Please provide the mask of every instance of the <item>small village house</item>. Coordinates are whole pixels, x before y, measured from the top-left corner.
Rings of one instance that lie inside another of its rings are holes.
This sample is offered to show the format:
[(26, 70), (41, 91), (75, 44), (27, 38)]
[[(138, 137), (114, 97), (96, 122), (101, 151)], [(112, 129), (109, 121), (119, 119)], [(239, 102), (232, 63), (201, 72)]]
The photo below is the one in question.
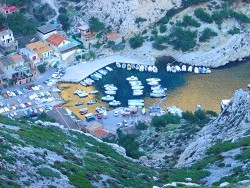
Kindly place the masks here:
[(76, 53), (77, 47), (80, 43), (76, 41), (68, 39), (67, 37), (59, 34), (52, 34), (47, 40), (47, 41), (52, 48), (54, 52), (54, 56), (55, 55), (60, 58), (60, 59), (64, 61), (69, 58), (69, 57), (75, 53)]
[(10, 6), (2, 5), (4, 6), (0, 6), (0, 11), (3, 15), (3, 16), (7, 17), (7, 16), (16, 12), (19, 12), (19, 8), (15, 6)]
[(44, 25), (37, 28), (37, 34), (41, 40), (45, 41), (51, 36), (54, 34), (57, 34), (57, 29), (54, 25), (50, 24), (46, 24), (48, 25)]
[(8, 29), (3, 29), (5, 30), (0, 31), (0, 47), (2, 52), (5, 53), (10, 52), (8, 51), (13, 51), (17, 50), (18, 46), (17, 48), (17, 42), (14, 37), (13, 34), (12, 30)]
[(41, 41), (38, 41), (36, 42), (25, 45), (27, 46), (25, 47), (31, 51), (35, 52), (42, 61), (46, 60), (48, 58), (52, 55), (53, 55), (53, 51), (51, 47), (46, 43)]
[(25, 55), (27, 58), (28, 59), (35, 65), (37, 66), (38, 65), (42, 62), (41, 61), (39, 57), (38, 53), (35, 53), (37, 52), (31, 50), (27, 48), (21, 48), (19, 51), (19, 52), (21, 55)]

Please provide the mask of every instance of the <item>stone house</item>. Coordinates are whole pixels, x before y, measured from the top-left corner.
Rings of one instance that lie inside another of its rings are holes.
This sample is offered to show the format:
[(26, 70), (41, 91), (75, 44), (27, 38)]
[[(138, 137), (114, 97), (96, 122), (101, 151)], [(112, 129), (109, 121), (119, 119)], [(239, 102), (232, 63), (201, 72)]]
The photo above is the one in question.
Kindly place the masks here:
[(52, 55), (53, 55), (53, 51), (51, 47), (46, 43), (41, 41), (36, 41), (38, 42), (31, 43), (26, 45), (26, 48), (31, 51), (35, 52), (41, 60), (42, 61), (46, 60), (48, 58)]
[(8, 29), (3, 29), (5, 30), (0, 31), (0, 45), (1, 51), (4, 53), (8, 53), (6, 52), (17, 50), (18, 46), (17, 48), (17, 42), (14, 37), (13, 34), (12, 30)]

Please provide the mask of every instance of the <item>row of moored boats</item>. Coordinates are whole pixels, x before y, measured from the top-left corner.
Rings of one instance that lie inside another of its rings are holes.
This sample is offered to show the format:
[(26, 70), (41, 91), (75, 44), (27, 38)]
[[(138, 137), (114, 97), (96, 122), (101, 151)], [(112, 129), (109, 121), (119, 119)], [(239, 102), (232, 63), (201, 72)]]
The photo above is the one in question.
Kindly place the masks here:
[(167, 72), (174, 72), (172, 73), (181, 72), (193, 72), (197, 74), (207, 74), (211, 73), (211, 69), (210, 68), (202, 67), (193, 66), (189, 65), (191, 66), (184, 65), (178, 66), (180, 65), (172, 65), (168, 64), (166, 67)]
[(143, 71), (156, 73), (158, 72), (158, 68), (155, 66), (151, 66), (139, 64), (128, 64), (124, 63), (116, 62), (116, 66), (119, 68), (127, 69), (128, 71), (133, 70), (137, 70), (141, 72), (145, 72)]

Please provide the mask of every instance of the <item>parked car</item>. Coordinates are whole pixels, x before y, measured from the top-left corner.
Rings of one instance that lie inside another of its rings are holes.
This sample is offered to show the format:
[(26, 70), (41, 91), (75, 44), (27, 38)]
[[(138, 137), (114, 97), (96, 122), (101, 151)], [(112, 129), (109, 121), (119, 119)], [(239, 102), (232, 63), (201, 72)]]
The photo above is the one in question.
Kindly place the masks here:
[(94, 120), (95, 120), (95, 118), (94, 114), (90, 113), (89, 113), (85, 115), (85, 118), (87, 122)]
[(83, 104), (83, 102), (77, 102), (76, 101), (75, 106), (79, 106)]
[(116, 110), (114, 113), (114, 117), (115, 115), (117, 117), (119, 114), (118, 110), (117, 112)]
[(103, 115), (101, 113), (97, 113), (99, 114), (96, 114), (97, 118), (98, 119), (102, 119)]

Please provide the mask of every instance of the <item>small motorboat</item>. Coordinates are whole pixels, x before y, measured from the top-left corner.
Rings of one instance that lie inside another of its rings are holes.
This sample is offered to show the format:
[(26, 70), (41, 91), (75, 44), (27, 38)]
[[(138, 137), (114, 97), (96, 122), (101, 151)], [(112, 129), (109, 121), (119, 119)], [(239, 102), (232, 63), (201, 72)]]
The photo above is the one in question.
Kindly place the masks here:
[(158, 72), (158, 68), (155, 66), (153, 66), (153, 72), (156, 73)]
[(150, 96), (151, 97), (158, 98), (165, 97), (167, 95), (164, 93), (152, 93), (151, 91)]
[(148, 66), (146, 64), (144, 67), (145, 72), (146, 71), (148, 71)]
[(139, 67), (139, 71), (142, 72), (144, 71), (144, 65), (140, 65)]
[(138, 77), (132, 76), (129, 77), (125, 79), (128, 81), (137, 81), (138, 79)]
[(91, 105), (97, 103), (97, 101), (95, 100), (89, 100), (88, 102), (87, 100), (87, 105)]
[(211, 73), (211, 69), (209, 68), (207, 68), (206, 71), (207, 74), (210, 74)]
[(149, 78), (145, 80), (148, 82), (150, 82), (154, 81), (158, 82), (162, 80), (159, 78)]
[(152, 82), (148, 82), (148, 85), (152, 86), (159, 85), (159, 82), (155, 81), (150, 81)]
[(162, 86), (160, 85), (154, 85), (156, 86), (151, 86), (151, 90), (161, 90), (159, 89), (167, 90), (167, 88), (160, 87)]
[(101, 79), (94, 74), (93, 73), (90, 77), (94, 80), (97, 81)]
[(199, 68), (197, 67), (194, 68), (194, 73), (198, 74), (199, 72)]
[(129, 70), (133, 69), (131, 68), (131, 64), (127, 64), (127, 70), (131, 71)]
[(95, 94), (99, 92), (98, 90), (93, 90), (89, 91), (89, 94)]
[(180, 72), (181, 70), (180, 66), (176, 65), (175, 68), (177, 72)]
[(190, 72), (194, 71), (193, 70), (193, 67), (191, 66), (189, 66), (187, 71)]
[(109, 101), (109, 106), (114, 107), (121, 105), (121, 102), (119, 101), (114, 100), (110, 102)]
[(136, 70), (139, 70), (140, 69), (140, 65), (138, 63), (136, 66)]
[(142, 83), (141, 81), (129, 81), (129, 83), (131, 86), (131, 87), (135, 86), (139, 86), (143, 84)]
[(83, 81), (80, 82), (81, 85), (86, 87), (87, 86), (89, 85)]
[(132, 69), (136, 69), (136, 68), (135, 64), (132, 64), (131, 67)]
[(166, 68), (167, 72), (171, 72), (172, 69), (171, 68), (170, 64), (167, 64)]
[(171, 66), (171, 69), (173, 73), (176, 73), (176, 67), (175, 66)]
[(123, 70), (124, 69), (126, 68), (126, 64), (124, 62), (122, 65)]
[(109, 86), (105, 87), (105, 90), (110, 91), (117, 91), (119, 89), (117, 87), (113, 86)]
[(109, 95), (116, 95), (116, 91), (114, 90), (108, 90), (103, 92), (106, 94)]
[(133, 96), (139, 96), (143, 95), (143, 90), (133, 90)]
[(186, 65), (182, 65), (181, 68), (181, 69), (183, 72), (187, 71), (187, 66)]
[(148, 67), (148, 72), (152, 72), (153, 71), (153, 67), (151, 66)]
[(132, 86), (131, 89), (134, 90), (140, 90), (144, 88), (144, 86), (143, 86), (135, 85), (137, 86)]
[(116, 66), (119, 68), (121, 68), (121, 64), (118, 62), (116, 62)]
[(110, 102), (114, 100), (114, 96), (108, 95), (105, 96), (101, 98), (102, 100), (102, 101), (106, 102)]
[(101, 74), (97, 72), (95, 72), (94, 75), (95, 75), (99, 78), (102, 79), (102, 74)]
[(112, 71), (114, 70), (112, 68), (107, 66), (108, 67), (105, 67), (107, 70), (111, 72)]
[(107, 75), (108, 71), (104, 69), (101, 69), (97, 71), (99, 72), (99, 73), (103, 75)]

